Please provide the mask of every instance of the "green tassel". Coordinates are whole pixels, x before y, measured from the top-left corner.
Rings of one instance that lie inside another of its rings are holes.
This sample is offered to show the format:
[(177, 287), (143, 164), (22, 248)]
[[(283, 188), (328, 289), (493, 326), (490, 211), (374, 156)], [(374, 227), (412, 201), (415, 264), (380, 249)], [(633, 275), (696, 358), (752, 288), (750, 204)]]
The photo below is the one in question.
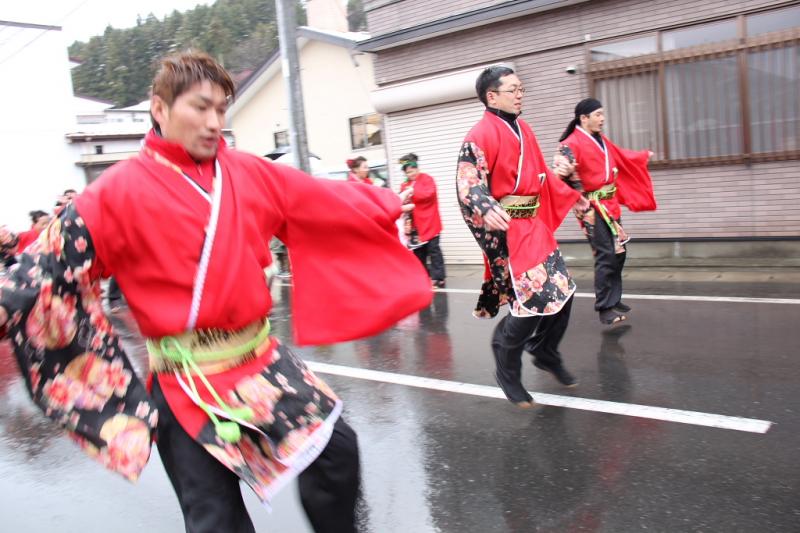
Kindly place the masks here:
[(224, 441), (230, 443), (237, 443), (241, 438), (241, 431), (239, 426), (236, 422), (219, 422), (215, 424), (215, 429), (218, 436)]

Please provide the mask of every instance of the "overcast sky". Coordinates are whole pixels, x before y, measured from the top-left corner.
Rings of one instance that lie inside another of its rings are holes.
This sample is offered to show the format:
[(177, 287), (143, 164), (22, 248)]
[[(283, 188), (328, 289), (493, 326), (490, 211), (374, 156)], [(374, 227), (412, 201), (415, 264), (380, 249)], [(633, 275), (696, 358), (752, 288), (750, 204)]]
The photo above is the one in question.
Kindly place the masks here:
[(126, 28), (136, 25), (137, 14), (145, 17), (151, 12), (160, 19), (174, 10), (185, 11), (201, 4), (212, 5), (214, 0), (199, 1), (194, 0), (10, 0), (1, 0), (0, 5), (0, 20), (62, 26), (67, 44), (71, 44), (75, 40), (87, 41), (91, 36), (102, 34), (108, 24), (116, 28)]

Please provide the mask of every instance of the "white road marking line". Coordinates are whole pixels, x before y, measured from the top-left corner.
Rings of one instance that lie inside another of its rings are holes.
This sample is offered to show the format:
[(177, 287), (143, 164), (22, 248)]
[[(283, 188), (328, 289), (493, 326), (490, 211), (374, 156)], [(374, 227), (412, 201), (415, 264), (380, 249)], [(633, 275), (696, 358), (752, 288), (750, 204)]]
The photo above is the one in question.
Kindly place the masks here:
[[(653, 300), (697, 301), (707, 302), (755, 303), (800, 305), (800, 299), (765, 298), (747, 297), (726, 297), (704, 296), (676, 295), (655, 295), (633, 294), (626, 294), (624, 299)], [(595, 298), (594, 293), (577, 293), (579, 297), (590, 298)]]
[[(649, 300), (682, 301), (717, 302), (740, 303), (784, 304), (793, 305), (800, 305), (800, 299), (765, 298), (747, 297), (726, 297), (704, 296), (678, 295), (663, 295), (629, 294), (625, 293), (624, 300)], [(450, 293), (479, 294), (481, 290), (472, 289), (444, 288), (442, 289), (432, 289), (436, 292)], [(595, 298), (594, 293), (588, 293), (576, 292), (574, 296), (584, 298)], [(279, 283), (278, 286), (291, 286), (291, 284)]]
[(481, 290), (471, 289), (466, 289), (444, 288), (440, 288), (438, 289), (434, 289), (433, 288), (434, 292), (453, 293), (478, 294), (479, 294)]
[[(800, 305), (800, 299), (763, 298), (747, 297), (726, 297), (704, 296), (678, 295), (660, 295), (632, 294), (624, 293), (624, 300), (650, 300), (683, 301), (718, 302), (743, 303), (787, 304), (794, 305)], [(433, 289), (437, 292), (454, 293), (479, 294), (481, 291), (474, 289), (460, 289), (447, 288), (443, 289)], [(588, 293), (576, 292), (574, 296), (584, 298), (595, 298), (594, 293)]]
[[(629, 416), (754, 433), (766, 433), (773, 423), (769, 421), (683, 410), (559, 395), (531, 392), (535, 402), (539, 404)], [(505, 400), (505, 396), (498, 387), (442, 380), (438, 379), (309, 361), (305, 363), (315, 372), (401, 385)]]

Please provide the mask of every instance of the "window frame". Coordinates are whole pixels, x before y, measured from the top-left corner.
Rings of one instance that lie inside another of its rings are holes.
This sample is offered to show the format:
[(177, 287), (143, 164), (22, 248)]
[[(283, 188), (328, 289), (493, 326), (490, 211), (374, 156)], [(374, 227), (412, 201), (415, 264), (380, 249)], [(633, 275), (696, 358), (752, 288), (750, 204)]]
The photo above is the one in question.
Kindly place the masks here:
[[(273, 131), (273, 140), (274, 148), (276, 149), (290, 146), (289, 129), (285, 129), (283, 130)], [(286, 136), (286, 144), (278, 144), (278, 137), (282, 134)]]
[[(357, 116), (348, 118), (348, 128), (350, 136), (351, 147), (352, 151), (367, 150), (378, 148), (384, 145), (384, 138), (385, 126), (382, 113), (372, 112)], [(369, 144), (369, 135), (367, 135), (366, 128), (368, 124), (368, 119), (373, 116), (378, 117), (378, 122), (380, 126), (381, 138), (381, 142), (378, 144)], [(360, 121), (360, 126), (364, 128), (364, 136), (365, 142), (364, 146), (355, 146), (354, 125), (354, 121)]]
[[(780, 151), (753, 152), (752, 128), (748, 73), (748, 53), (800, 46), (800, 27), (792, 28), (750, 37), (746, 36), (747, 16), (789, 8), (797, 8), (800, 4), (792, 3), (776, 7), (752, 11), (734, 16), (726, 16), (709, 19), (696, 23), (631, 34), (622, 37), (586, 42), (584, 48), (586, 71), (589, 94), (597, 96), (597, 81), (650, 72), (656, 72), (657, 79), (660, 131), (655, 134), (662, 144), (653, 150), (657, 153), (651, 163), (654, 168), (670, 168), (725, 164), (735, 164), (755, 162), (800, 159), (800, 148)], [(669, 127), (669, 112), (666, 87), (666, 67), (673, 64), (688, 63), (733, 56), (736, 60), (739, 92), (741, 153), (729, 155), (705, 156), (670, 160)], [(736, 20), (738, 35), (736, 39), (667, 51), (663, 51), (663, 33), (708, 24), (727, 21)], [(656, 36), (657, 52), (643, 55), (605, 61), (591, 61), (591, 49), (598, 46), (652, 35)], [(659, 151), (663, 152), (664, 158), (658, 158)]]

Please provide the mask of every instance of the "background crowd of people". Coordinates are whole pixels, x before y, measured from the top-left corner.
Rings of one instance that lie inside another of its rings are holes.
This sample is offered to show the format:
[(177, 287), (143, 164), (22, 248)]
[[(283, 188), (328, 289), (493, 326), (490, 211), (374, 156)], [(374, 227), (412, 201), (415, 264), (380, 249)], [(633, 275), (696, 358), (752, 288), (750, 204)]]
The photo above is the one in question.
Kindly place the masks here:
[(0, 223), (0, 268), (7, 268), (16, 262), (15, 256), (22, 252), (31, 244), (36, 241), (38, 237), (54, 216), (58, 216), (65, 206), (77, 195), (77, 191), (73, 189), (67, 189), (57, 197), (52, 213), (42, 210), (33, 210), (29, 212), (31, 226), (27, 230), (15, 231), (6, 225)]
[[(57, 217), (64, 209), (78, 194), (76, 190), (71, 188), (58, 195), (51, 213), (43, 210), (33, 210), (28, 213), (31, 220), (31, 225), (29, 229), (17, 232), (6, 225), (0, 223), (0, 271), (10, 267), (17, 262), (16, 256), (22, 253), (32, 244), (36, 241), (53, 218)], [(110, 278), (105, 286), (105, 297), (110, 311), (115, 312), (122, 308), (124, 304), (124, 298), (115, 278)]]

